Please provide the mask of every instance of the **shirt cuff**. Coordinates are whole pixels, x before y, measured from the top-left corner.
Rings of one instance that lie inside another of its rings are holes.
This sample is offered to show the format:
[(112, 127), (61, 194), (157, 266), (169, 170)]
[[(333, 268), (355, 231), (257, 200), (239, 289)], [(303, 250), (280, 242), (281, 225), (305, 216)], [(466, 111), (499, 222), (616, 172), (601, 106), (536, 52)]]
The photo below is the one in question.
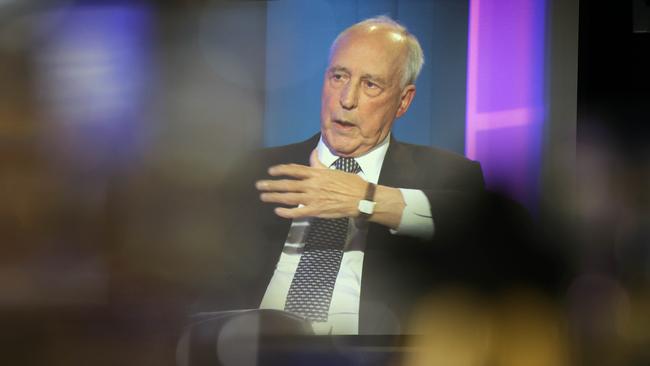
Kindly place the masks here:
[(396, 230), (390, 229), (391, 234), (411, 236), (423, 239), (432, 239), (434, 231), (434, 224), (429, 201), (424, 193), (420, 190), (399, 188), (402, 194), (406, 206), (403, 211), (400, 223)]

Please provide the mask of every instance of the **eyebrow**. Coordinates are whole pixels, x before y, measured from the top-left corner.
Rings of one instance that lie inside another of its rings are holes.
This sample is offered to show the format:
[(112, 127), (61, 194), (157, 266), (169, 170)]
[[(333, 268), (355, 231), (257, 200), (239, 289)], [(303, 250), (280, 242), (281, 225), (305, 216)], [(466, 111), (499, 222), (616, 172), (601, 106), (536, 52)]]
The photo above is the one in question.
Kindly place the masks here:
[(362, 79), (369, 79), (383, 85), (387, 85), (388, 83), (385, 79), (379, 76), (366, 73), (361, 76)]
[(340, 71), (345, 72), (349, 74), (350, 72), (347, 68), (340, 66), (333, 66), (328, 69), (328, 73)]
[[(387, 84), (387, 81), (383, 78), (377, 75), (369, 74), (370, 73), (366, 73), (362, 75), (361, 76), (362, 79), (369, 79), (385, 85)], [(351, 74), (350, 70), (348, 68), (341, 66), (333, 66), (328, 69), (328, 72), (334, 72), (341, 71), (346, 73)]]

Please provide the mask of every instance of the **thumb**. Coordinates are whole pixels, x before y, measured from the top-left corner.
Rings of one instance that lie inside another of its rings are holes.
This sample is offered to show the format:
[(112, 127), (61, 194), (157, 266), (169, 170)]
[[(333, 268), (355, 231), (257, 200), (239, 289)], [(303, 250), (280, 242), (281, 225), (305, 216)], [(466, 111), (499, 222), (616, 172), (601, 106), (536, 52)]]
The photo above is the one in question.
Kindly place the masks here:
[(311, 154), (310, 157), (310, 166), (313, 168), (317, 168), (324, 169), (328, 168), (323, 164), (322, 164), (318, 158), (318, 156), (317, 149), (314, 149)]

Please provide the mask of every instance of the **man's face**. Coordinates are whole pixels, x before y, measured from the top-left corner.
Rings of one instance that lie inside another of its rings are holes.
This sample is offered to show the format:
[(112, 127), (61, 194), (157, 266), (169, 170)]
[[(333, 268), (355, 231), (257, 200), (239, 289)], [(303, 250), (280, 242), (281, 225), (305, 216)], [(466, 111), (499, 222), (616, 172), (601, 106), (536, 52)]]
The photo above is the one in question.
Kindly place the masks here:
[(354, 157), (362, 155), (383, 141), (388, 134), (396, 118), (405, 113), (415, 93), (415, 88), (412, 84), (402, 88), (400, 82), (405, 52), (402, 37), (389, 30), (376, 27), (372, 30), (364, 29), (352, 30), (339, 41), (334, 50), (324, 78), (321, 105), (321, 132), (325, 142), (332, 152), (339, 156)]

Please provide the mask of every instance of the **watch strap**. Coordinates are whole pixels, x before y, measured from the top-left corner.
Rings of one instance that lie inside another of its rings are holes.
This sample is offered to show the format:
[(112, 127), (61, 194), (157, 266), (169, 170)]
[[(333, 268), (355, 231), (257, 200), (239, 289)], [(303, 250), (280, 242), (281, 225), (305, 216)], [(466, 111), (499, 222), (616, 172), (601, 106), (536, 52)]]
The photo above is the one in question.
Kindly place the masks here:
[(374, 197), (376, 189), (376, 185), (374, 183), (368, 182), (368, 184), (365, 195), (364, 200), (370, 201), (374, 201)]

